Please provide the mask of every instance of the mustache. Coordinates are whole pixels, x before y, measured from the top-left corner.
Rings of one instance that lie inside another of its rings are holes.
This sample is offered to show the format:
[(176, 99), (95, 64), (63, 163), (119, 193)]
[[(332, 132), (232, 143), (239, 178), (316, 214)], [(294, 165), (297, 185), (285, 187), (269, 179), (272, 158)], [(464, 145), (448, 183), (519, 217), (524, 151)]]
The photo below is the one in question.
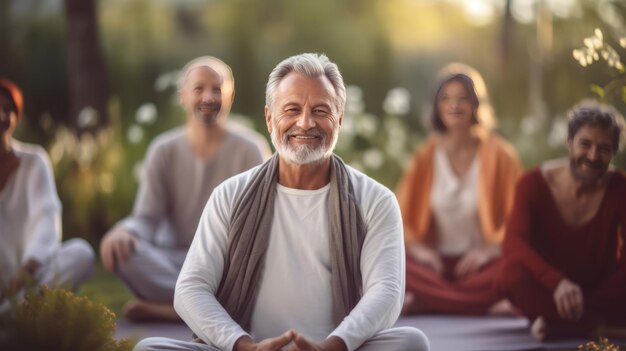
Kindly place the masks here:
[(217, 103), (202, 103), (198, 105), (201, 108), (214, 108), (218, 109), (221, 108), (221, 104)]
[(600, 162), (595, 162), (590, 160), (586, 158), (583, 158), (580, 162), (580, 163), (592, 168), (598, 168), (602, 167), (603, 164)]
[(295, 127), (289, 130), (285, 133), (285, 137), (289, 137), (298, 134), (296, 135), (301, 135), (319, 137), (323, 137), (324, 134), (320, 129), (316, 128), (318, 127), (307, 130)]

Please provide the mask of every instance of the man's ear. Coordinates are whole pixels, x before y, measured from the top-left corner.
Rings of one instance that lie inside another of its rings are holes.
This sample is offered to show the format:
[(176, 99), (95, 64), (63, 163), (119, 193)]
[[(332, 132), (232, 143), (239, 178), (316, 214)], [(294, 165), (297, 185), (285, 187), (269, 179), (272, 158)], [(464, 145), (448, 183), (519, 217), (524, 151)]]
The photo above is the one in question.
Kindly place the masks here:
[(266, 124), (267, 129), (270, 134), (272, 133), (271, 112), (268, 106), (266, 105), (264, 109), (265, 118)]
[(569, 138), (566, 138), (565, 144), (566, 148), (567, 149), (570, 156), (573, 150), (573, 139)]

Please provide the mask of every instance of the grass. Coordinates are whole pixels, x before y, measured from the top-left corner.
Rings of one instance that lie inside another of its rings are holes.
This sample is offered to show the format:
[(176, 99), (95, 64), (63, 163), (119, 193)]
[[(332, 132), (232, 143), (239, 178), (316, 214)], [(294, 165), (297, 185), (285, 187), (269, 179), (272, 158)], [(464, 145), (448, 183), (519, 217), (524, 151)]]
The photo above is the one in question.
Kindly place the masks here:
[(105, 271), (99, 260), (97, 260), (93, 275), (89, 280), (80, 287), (78, 295), (85, 296), (95, 301), (102, 303), (119, 317), (121, 316), (121, 312), (123, 305), (133, 297), (130, 291), (125, 286), (119, 278), (118, 278), (112, 273)]

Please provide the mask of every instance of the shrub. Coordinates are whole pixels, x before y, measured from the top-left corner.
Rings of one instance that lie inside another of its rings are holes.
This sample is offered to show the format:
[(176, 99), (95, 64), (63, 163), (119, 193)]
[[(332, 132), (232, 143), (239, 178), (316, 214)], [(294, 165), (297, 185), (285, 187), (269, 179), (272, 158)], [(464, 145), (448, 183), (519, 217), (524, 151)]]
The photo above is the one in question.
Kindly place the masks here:
[(131, 342), (125, 339), (117, 341), (114, 336), (116, 326), (114, 313), (101, 304), (82, 297), (60, 288), (49, 288), (44, 286), (39, 289), (28, 291), (21, 302), (14, 305), (10, 312), (0, 320), (0, 328), (5, 334), (0, 336), (0, 349), (25, 351), (36, 350), (61, 351), (122, 351), (131, 350), (132, 346)]

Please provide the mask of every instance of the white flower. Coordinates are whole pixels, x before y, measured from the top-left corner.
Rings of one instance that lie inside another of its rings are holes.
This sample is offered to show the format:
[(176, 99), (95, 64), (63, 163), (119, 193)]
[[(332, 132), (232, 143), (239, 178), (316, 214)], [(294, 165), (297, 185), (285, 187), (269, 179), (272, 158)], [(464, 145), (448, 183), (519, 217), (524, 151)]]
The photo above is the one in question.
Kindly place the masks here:
[(548, 144), (551, 148), (555, 149), (563, 146), (565, 141), (567, 137), (567, 120), (564, 118), (558, 118), (553, 121), (552, 127), (548, 136)]
[(376, 117), (370, 114), (361, 114), (355, 116), (354, 122), (356, 133), (366, 138), (369, 138), (376, 134), (378, 127), (378, 123)]
[(154, 85), (155, 91), (162, 92), (166, 90), (170, 87), (176, 87), (179, 71), (175, 70), (173, 71), (167, 72), (160, 75), (157, 78)]
[(382, 152), (378, 149), (374, 148), (371, 148), (364, 152), (362, 159), (363, 164), (369, 169), (373, 169), (376, 170), (381, 168), (384, 162), (384, 156)]
[(156, 106), (152, 103), (144, 103), (138, 108), (136, 112), (135, 119), (139, 124), (149, 125), (154, 123), (157, 117), (157, 110)]
[(80, 128), (87, 128), (95, 126), (98, 122), (99, 118), (98, 112), (90, 106), (85, 106), (79, 113), (77, 120), (77, 126)]
[(409, 91), (405, 88), (401, 87), (397, 87), (392, 89), (388, 92), (386, 97), (383, 103), (383, 108), (387, 114), (398, 115), (403, 115), (408, 113), (410, 108), (410, 95)]
[(346, 88), (346, 100), (345, 113), (348, 115), (355, 115), (363, 113), (364, 109), (365, 109), (363, 100), (362, 99), (362, 91), (360, 87), (352, 85), (348, 85)]
[(144, 136), (143, 129), (139, 126), (135, 124), (134, 124), (129, 127), (129, 128), (127, 132), (127, 138), (131, 143), (135, 144), (140, 143)]

